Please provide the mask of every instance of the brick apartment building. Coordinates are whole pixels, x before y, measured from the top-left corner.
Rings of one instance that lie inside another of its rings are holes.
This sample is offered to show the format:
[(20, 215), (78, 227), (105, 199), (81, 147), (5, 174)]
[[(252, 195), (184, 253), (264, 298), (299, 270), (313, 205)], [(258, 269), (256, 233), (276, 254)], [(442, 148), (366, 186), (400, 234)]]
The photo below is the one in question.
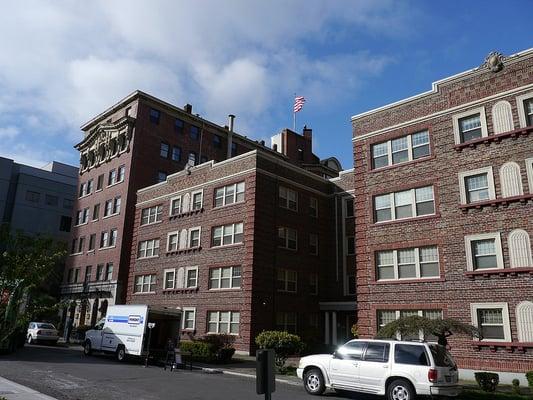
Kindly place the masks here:
[[(320, 176), (332, 173), (320, 165), (312, 154), (311, 130), (306, 129), (303, 136), (287, 130), (272, 139), (280, 154), (258, 149), (224, 161), (204, 163), (169, 176), (166, 181), (138, 191), (127, 303), (155, 304), (184, 309), (182, 338), (200, 337), (210, 333), (235, 333), (237, 350), (248, 353), (254, 350), (254, 337), (264, 329), (280, 329), (299, 333), (309, 344), (338, 344), (348, 338), (351, 325), (355, 322), (353, 291), (348, 288), (355, 285), (345, 266), (351, 262), (348, 242), (353, 250), (353, 236), (346, 233), (353, 227), (353, 216), (345, 213), (353, 211), (353, 198), (347, 191), (353, 184), (353, 172), (341, 172), (337, 178), (329, 179)], [(290, 161), (291, 154), (306, 165), (312, 166), (312, 173)], [(298, 146), (304, 138), (308, 138), (308, 146)], [(329, 159), (335, 168), (336, 160)]]
[(355, 167), (356, 275), (359, 331), (365, 337), (372, 337), (381, 326), (401, 316), (416, 314), (436, 318), (442, 317), (453, 318), (479, 327), (484, 335), (480, 341), (460, 334), (450, 337), (451, 349), (460, 367), (465, 369), (522, 372), (533, 369), (533, 263), (530, 237), (533, 233), (533, 49), (508, 57), (492, 54), (483, 66), (436, 82), (431, 91), (352, 117)]
[[(192, 114), (191, 106), (180, 109), (141, 92), (135, 92), (81, 127), (86, 136), (76, 147), (80, 152), (79, 197), (74, 204), (75, 216), (62, 296), (73, 301), (63, 315), (78, 325), (90, 325), (106, 313), (107, 306), (117, 303), (143, 303), (184, 308), (184, 336), (204, 336), (214, 325), (217, 311), (216, 331), (237, 333), (237, 349), (250, 352), (254, 335), (264, 328), (282, 327), (316, 337), (316, 329), (326, 344), (335, 344), (345, 339), (354, 320), (354, 273), (347, 266), (353, 264), (353, 172), (343, 170), (335, 158), (321, 160), (312, 153), (312, 130), (305, 128), (302, 135), (286, 129), (272, 138), (272, 149), (233, 132), (231, 115), (229, 127), (221, 127)], [(283, 228), (287, 248), (278, 247), (278, 228)], [(286, 200), (285, 207), (278, 207), (278, 190)], [(310, 317), (296, 314), (305, 310), (313, 310)], [(225, 244), (217, 247), (216, 239)], [(318, 215), (309, 215), (312, 208)]]

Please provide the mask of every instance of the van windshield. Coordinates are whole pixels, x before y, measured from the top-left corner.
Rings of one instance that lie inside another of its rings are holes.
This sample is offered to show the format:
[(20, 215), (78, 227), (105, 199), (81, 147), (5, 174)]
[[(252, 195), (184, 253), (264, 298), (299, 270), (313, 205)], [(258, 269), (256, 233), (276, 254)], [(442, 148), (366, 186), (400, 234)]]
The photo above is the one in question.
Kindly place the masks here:
[(430, 347), (436, 366), (441, 367), (448, 367), (457, 368), (454, 360), (450, 353), (446, 349), (444, 346), (439, 345), (435, 344), (431, 344)]

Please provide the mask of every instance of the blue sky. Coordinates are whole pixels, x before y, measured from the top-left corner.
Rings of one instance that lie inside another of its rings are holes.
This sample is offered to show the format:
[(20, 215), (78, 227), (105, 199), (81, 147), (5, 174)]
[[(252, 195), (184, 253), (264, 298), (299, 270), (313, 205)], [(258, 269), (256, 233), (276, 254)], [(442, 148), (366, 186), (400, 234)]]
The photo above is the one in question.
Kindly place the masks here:
[(432, 82), (480, 65), (489, 51), (496, 50), (508, 55), (533, 47), (531, 28), (533, 1), (421, 1), (364, 0), (340, 1), (290, 0), (252, 1), (247, 0), (161, 1), (23, 1), (3, 3), (0, 15), (0, 155), (38, 166), (53, 159), (77, 165), (78, 155), (72, 146), (81, 139), (80, 125), (137, 88), (179, 106), (191, 102), (196, 112), (206, 118), (223, 125), (227, 114), (237, 114), (236, 131), (256, 139), (267, 139), (285, 127), (292, 127), (293, 93), (305, 96), (308, 101), (297, 117), (297, 130), (305, 124), (313, 128), (316, 152), (320, 157), (337, 156), (346, 169), (352, 166), (350, 116), (430, 89)]

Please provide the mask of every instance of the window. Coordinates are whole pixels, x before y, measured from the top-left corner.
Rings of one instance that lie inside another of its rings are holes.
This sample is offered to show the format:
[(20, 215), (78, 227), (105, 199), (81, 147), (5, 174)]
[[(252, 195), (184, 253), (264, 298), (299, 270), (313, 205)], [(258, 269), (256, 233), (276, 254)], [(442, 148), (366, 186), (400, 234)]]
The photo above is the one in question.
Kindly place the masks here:
[(485, 111), (483, 107), (476, 109), (467, 111), (453, 116), (453, 126), (455, 142), (457, 144), (463, 143), (483, 137), (488, 136), (487, 128), (486, 124)]
[(178, 249), (179, 237), (179, 233), (177, 230), (176, 232), (172, 232), (167, 235), (167, 250), (168, 252), (177, 251)]
[(118, 168), (118, 182), (123, 182), (125, 178), (125, 166), (123, 165)]
[(237, 143), (233, 142), (232, 141), (231, 148), (231, 157), (235, 157), (236, 156), (238, 152), (238, 148)]
[(80, 269), (78, 268), (73, 268), (68, 271), (68, 275), (67, 279), (68, 283), (78, 283)]
[(135, 277), (134, 293), (151, 293), (155, 292), (156, 277), (155, 273), (150, 275), (139, 275)]
[(318, 199), (314, 197), (310, 197), (309, 211), (309, 215), (316, 218), (318, 217)]
[(160, 111), (152, 108), (150, 111), (149, 117), (150, 121), (151, 122), (155, 124), (159, 124), (160, 118)]
[(238, 334), (239, 332), (240, 313), (233, 311), (212, 311), (208, 313), (208, 333), (219, 333)]
[(316, 234), (309, 234), (309, 253), (312, 255), (318, 255), (319, 251), (319, 246), (318, 235)]
[(99, 203), (93, 206), (93, 213), (92, 220), (95, 221), (99, 219), (99, 215), (100, 205)]
[(109, 246), (112, 247), (116, 245), (117, 235), (117, 229), (115, 228), (110, 230), (109, 242)]
[(63, 208), (68, 209), (72, 209), (73, 207), (73, 200), (65, 198), (64, 200), (63, 198)]
[(310, 273), (312, 274), (309, 274), (309, 293), (312, 295), (318, 295), (318, 274), (314, 273)]
[(347, 246), (347, 255), (354, 255), (355, 253), (355, 241), (353, 236), (350, 236), (346, 238)]
[(158, 174), (157, 179), (157, 183), (165, 182), (167, 178), (167, 173), (163, 171), (159, 171)]
[(521, 129), (522, 128), (530, 126), (533, 126), (533, 92), (531, 92), (526, 94), (518, 96), (516, 99), (517, 107), (518, 105), (518, 112)]
[(98, 176), (97, 181), (96, 191), (102, 190), (103, 188), (104, 176), (103, 174)]
[(381, 222), (400, 219), (434, 214), (435, 210), (433, 186), (424, 187), (376, 196), (374, 198), (374, 212), (375, 222)]
[(109, 246), (109, 233), (108, 231), (104, 231), (102, 232), (101, 233), (100, 248), (105, 248)]
[[(185, 288), (192, 289), (196, 288), (198, 285), (198, 266), (191, 266), (189, 267), (179, 267), (173, 279), (175, 283), (173, 288), (181, 289)], [(166, 270), (165, 274), (169, 272), (173, 270)]]
[[(377, 316), (378, 330), (386, 325), (391, 322), (392, 322), (401, 317), (406, 317), (414, 315), (425, 317), (429, 319), (442, 319), (442, 311), (437, 309), (429, 309), (427, 310), (377, 310)], [(423, 340), (429, 341), (428, 340), (436, 341), (436, 338), (424, 333), (421, 329), (418, 334), (419, 335), (415, 335), (404, 337), (397, 335), (397, 339), (402, 340), (408, 340), (412, 339)]]
[(59, 230), (63, 232), (70, 232), (72, 223), (72, 218), (69, 216), (61, 216), (60, 221), (60, 225)]
[(84, 250), (85, 241), (85, 237), (80, 237), (78, 242), (78, 246), (77, 253), (82, 253)]
[(107, 281), (111, 281), (113, 276), (113, 263), (107, 263), (106, 266), (106, 273), (105, 280)]
[(164, 289), (174, 289), (175, 285), (175, 269), (166, 269), (164, 272)]
[(191, 198), (192, 197), (191, 207), (192, 211), (196, 210), (200, 210), (202, 208), (203, 192), (201, 189), (200, 191), (192, 192)]
[(222, 138), (218, 135), (214, 134), (213, 137), (213, 146), (216, 148), (221, 148), (222, 146)]
[(470, 271), (504, 268), (502, 251), (500, 233), (496, 232), (497, 233), (491, 233), (465, 236), (465, 240), (467, 268)]
[(174, 125), (174, 130), (178, 133), (182, 134), (183, 133), (184, 123), (181, 119), (176, 119)]
[(196, 227), (194, 228), (190, 228), (188, 233), (188, 237), (189, 241), (188, 242), (188, 247), (191, 248), (195, 248), (200, 246), (200, 239), (201, 229), (200, 227)]
[(182, 329), (185, 330), (194, 330), (195, 328), (195, 318), (196, 308), (193, 308), (183, 307), (183, 320)]
[(117, 174), (115, 169), (113, 169), (109, 171), (108, 178), (108, 186), (109, 186), (113, 185), (117, 183)]
[(172, 147), (172, 152), (171, 157), (173, 161), (175, 161), (179, 162), (181, 159), (181, 148), (176, 146), (175, 146)]
[(96, 234), (91, 234), (89, 238), (88, 251), (93, 251), (95, 248)]
[(181, 213), (181, 196), (177, 196), (179, 197), (172, 198), (170, 204), (170, 215), (172, 216), (177, 215)]
[(283, 208), (289, 209), (297, 212), (298, 206), (298, 193), (295, 191), (286, 187), (280, 186), (279, 189), (279, 206)]
[(53, 195), (50, 195), (46, 194), (45, 197), (45, 204), (51, 206), (57, 206), (58, 204), (58, 197)]
[(511, 340), (509, 316), (507, 303), (472, 303), (471, 308), (472, 324), (480, 329), (482, 338), (481, 341), (501, 341), (510, 342)]
[(210, 269), (209, 274), (209, 290), (226, 289), (237, 289), (241, 287), (241, 266), (234, 266), (232, 267), (224, 267), (214, 268)]
[(400, 364), (428, 366), (430, 365), (428, 357), (425, 351), (425, 347), (421, 345), (396, 344), (394, 357), (395, 359), (395, 363)]
[(86, 283), (91, 281), (92, 279), (92, 266), (86, 266), (84, 280)]
[(82, 210), (81, 220), (81, 224), (86, 224), (88, 222), (89, 216), (89, 208), (86, 208)]
[(281, 331), (285, 331), (291, 333), (296, 333), (297, 329), (297, 314), (294, 312), (276, 312), (276, 329)]
[(151, 207), (143, 209), (142, 208), (141, 215), (141, 225), (145, 225), (150, 224), (157, 222), (160, 222), (162, 219), (162, 208), (161, 204), (156, 206)]
[(87, 182), (86, 190), (86, 194), (91, 194), (93, 190), (93, 181), (92, 179)]
[(364, 361), (381, 362), (387, 362), (389, 358), (390, 343), (384, 343), (368, 342), (364, 357)]
[(215, 189), (215, 207), (219, 207), (235, 203), (244, 201), (245, 183), (243, 182), (236, 183)]
[(190, 150), (188, 158), (188, 163), (191, 165), (197, 165), (197, 156), (196, 152)]
[(523, 195), (522, 179), (520, 170), (520, 166), (515, 162), (507, 162), (501, 166), (500, 171), (500, 180), (502, 195), (504, 198), (508, 197), (519, 196)]
[(468, 204), (496, 198), (493, 177), (492, 167), (483, 168), (459, 173), (460, 195), (462, 204)]
[(292, 270), (284, 269), (277, 269), (277, 290), (281, 292), (287, 292), (296, 293), (297, 289), (297, 272)]
[(230, 224), (227, 225), (214, 227), (212, 231), (212, 247), (214, 247), (242, 243), (243, 241), (243, 223), (242, 222), (238, 223)]
[(344, 345), (337, 350), (336, 355), (342, 358), (342, 359), (361, 360), (363, 355), (363, 352), (368, 342), (356, 341), (352, 341), (354, 342), (349, 342)]
[(152, 240), (147, 240), (139, 242), (138, 254), (138, 258), (142, 258), (155, 257), (159, 256), (159, 239), (150, 239)]
[(39, 203), (40, 199), (40, 194), (39, 192), (31, 191), (27, 191), (25, 197), (27, 201), (35, 203)]
[(98, 264), (97, 267), (96, 276), (96, 280), (99, 281), (104, 280), (104, 264)]
[(423, 131), (391, 140), (373, 145), (372, 146), (372, 158), (373, 168), (375, 169), (391, 165), (399, 164), (404, 162), (411, 161), (430, 155), (429, 132), (427, 131)]
[(160, 156), (163, 158), (168, 158), (169, 152), (169, 146), (167, 143), (161, 142), (160, 147)]
[(412, 248), (394, 250), (380, 251), (376, 253), (376, 258), (377, 280), (419, 279), (428, 278), (439, 277), (440, 275), (438, 250), (436, 246), (428, 246), (430, 247)]
[(525, 230), (520, 229), (516, 229), (511, 231), (508, 237), (509, 254), (510, 264), (510, 268), (518, 268), (529, 267), (533, 266), (533, 261), (531, 249), (531, 244), (530, 240), (529, 235)]
[(297, 232), (295, 229), (283, 227), (278, 227), (278, 246), (282, 248), (293, 250), (297, 250)]
[(113, 212), (113, 204), (114, 200), (112, 199), (108, 200), (106, 200), (105, 205), (104, 213), (104, 217), (110, 216)]
[(86, 195), (86, 191), (87, 185), (86, 183), (82, 183), (80, 186), (79, 192), (79, 196), (80, 198)]
[(199, 138), (199, 129), (197, 126), (191, 125), (190, 128), (190, 135), (191, 139), (196, 140), (200, 139)]

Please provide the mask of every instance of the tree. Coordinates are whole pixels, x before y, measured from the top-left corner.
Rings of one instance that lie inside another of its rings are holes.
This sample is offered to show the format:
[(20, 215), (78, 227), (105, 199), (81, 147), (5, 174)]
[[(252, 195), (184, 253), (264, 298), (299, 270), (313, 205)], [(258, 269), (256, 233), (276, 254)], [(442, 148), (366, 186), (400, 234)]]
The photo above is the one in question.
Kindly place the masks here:
[(436, 336), (439, 345), (447, 346), (448, 342), (447, 338), (453, 334), (464, 334), (481, 338), (481, 334), (478, 328), (468, 324), (463, 323), (453, 319), (431, 319), (419, 316), (410, 316), (400, 318), (387, 324), (379, 330), (376, 336), (378, 338), (391, 338), (396, 337), (398, 333), (403, 336), (408, 335), (417, 335), (421, 330), (427, 335)]
[(20, 232), (12, 233), (7, 225), (1, 225), (0, 231), (0, 348), (10, 350), (14, 348), (18, 333), (25, 329), (29, 320), (36, 316), (48, 313), (53, 309), (57, 302), (42, 293), (41, 288), (52, 279), (55, 271), (66, 253), (64, 244), (48, 237), (26, 235)]

